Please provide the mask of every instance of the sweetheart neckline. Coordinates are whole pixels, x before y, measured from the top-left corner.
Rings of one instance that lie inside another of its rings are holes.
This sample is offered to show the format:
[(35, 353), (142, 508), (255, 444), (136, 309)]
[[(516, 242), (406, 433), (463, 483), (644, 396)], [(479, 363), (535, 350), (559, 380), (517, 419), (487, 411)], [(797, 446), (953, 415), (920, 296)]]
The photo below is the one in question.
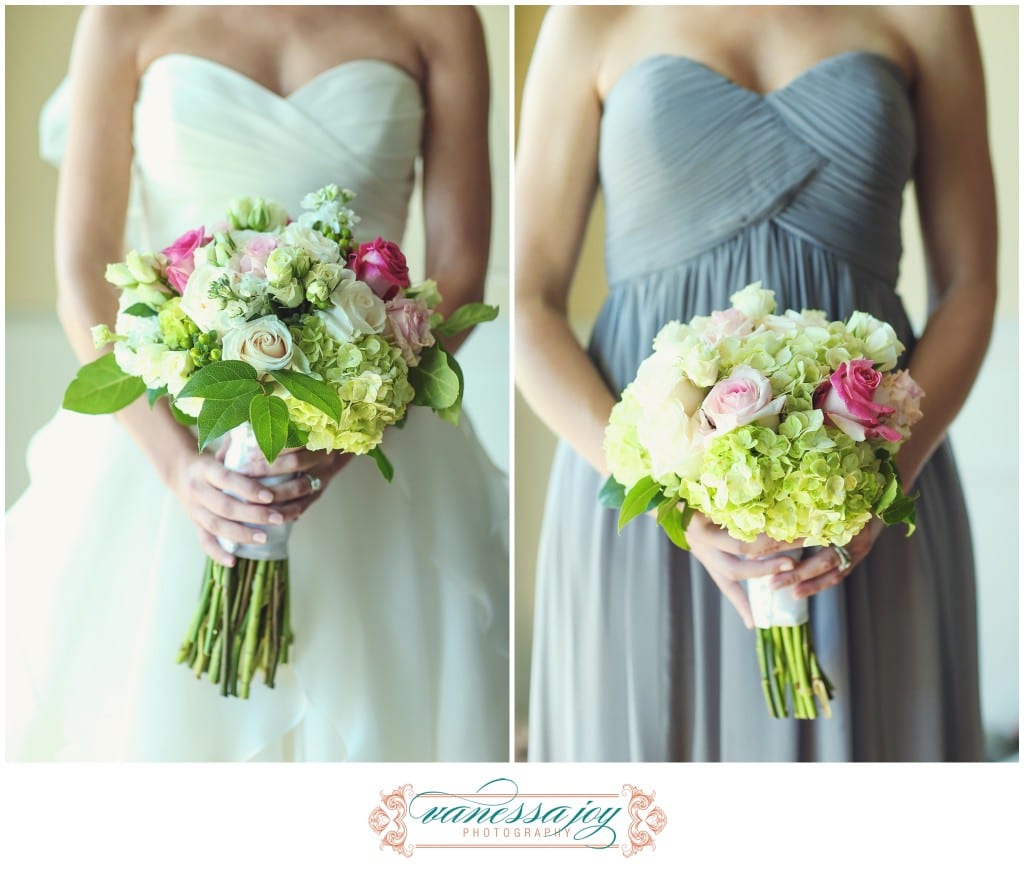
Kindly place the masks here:
[(420, 93), (419, 82), (412, 74), (397, 64), (382, 59), (372, 58), (357, 58), (342, 62), (324, 70), (286, 94), (281, 94), (233, 67), (203, 56), (181, 52), (169, 52), (152, 59), (140, 75), (139, 80), (140, 89), (155, 67), (163, 63), (178, 60), (187, 60), (211, 67), (242, 81), (259, 91), (285, 103), (293, 102), (299, 95), (303, 94), (329, 77), (342, 71), (347, 71), (351, 68), (366, 65), (377, 66), (390, 71), (412, 85), (418, 94)]
[(669, 61), (686, 65), (709, 74), (735, 91), (755, 99), (759, 102), (766, 102), (777, 96), (784, 95), (814, 73), (836, 62), (858, 58), (874, 61), (888, 69), (897, 79), (904, 93), (909, 95), (910, 82), (907, 75), (897, 61), (889, 56), (877, 51), (854, 49), (827, 56), (806, 68), (780, 87), (764, 92), (756, 91), (739, 84), (721, 72), (705, 63), (686, 55), (663, 52), (647, 56), (632, 63), (620, 74), (604, 97), (602, 105), (606, 106), (623, 81), (631, 76), (637, 70), (657, 61)]

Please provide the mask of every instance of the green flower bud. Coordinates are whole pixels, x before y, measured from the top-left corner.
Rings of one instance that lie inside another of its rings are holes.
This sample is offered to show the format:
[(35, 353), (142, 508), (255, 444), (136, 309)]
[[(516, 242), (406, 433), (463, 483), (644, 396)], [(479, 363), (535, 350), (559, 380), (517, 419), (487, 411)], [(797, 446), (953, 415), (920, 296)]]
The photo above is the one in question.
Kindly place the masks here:
[(308, 283), (306, 287), (306, 298), (311, 303), (318, 308), (325, 308), (328, 306), (331, 292), (327, 285), (322, 280), (315, 280)]
[(134, 286), (138, 282), (126, 263), (116, 263), (107, 265), (105, 273), (105, 280), (109, 283), (122, 288)]
[(215, 348), (210, 351), (210, 359), (213, 361), (219, 361), (221, 358), (221, 351), (219, 348)]
[(123, 341), (129, 337), (113, 333), (107, 325), (100, 325), (96, 325), (91, 328), (91, 333), (95, 348), (99, 349), (112, 342)]
[(294, 262), (301, 253), (298, 249), (287, 246), (275, 248), (269, 255), (265, 263), (265, 270), (267, 278), (271, 285), (281, 287), (290, 283), (295, 276)]
[(252, 208), (252, 203), (251, 199), (247, 197), (234, 199), (229, 205), (227, 216), (230, 223), (237, 230), (247, 229), (249, 216)]
[(181, 350), (189, 347), (193, 336), (198, 333), (199, 328), (184, 312), (181, 308), (180, 298), (174, 298), (161, 309), (158, 316), (159, 326), (165, 342), (171, 350)]
[(140, 283), (149, 284), (157, 281), (158, 275), (156, 268), (157, 263), (156, 258), (152, 255), (142, 255), (138, 252), (133, 250), (129, 252), (126, 258), (126, 264), (136, 282)]

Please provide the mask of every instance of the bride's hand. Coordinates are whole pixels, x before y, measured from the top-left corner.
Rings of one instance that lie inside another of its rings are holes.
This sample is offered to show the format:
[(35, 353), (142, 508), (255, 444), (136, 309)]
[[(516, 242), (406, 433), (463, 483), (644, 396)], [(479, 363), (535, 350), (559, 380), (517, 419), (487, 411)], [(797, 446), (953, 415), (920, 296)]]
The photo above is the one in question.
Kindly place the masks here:
[(227, 566), (233, 566), (236, 558), (219, 545), (217, 537), (240, 543), (261, 544), (266, 541), (266, 534), (245, 524), (268, 526), (284, 523), (286, 517), (279, 507), (272, 505), (275, 498), (274, 492), (250, 476), (226, 469), (221, 458), (206, 454), (190, 454), (184, 458), (172, 483), (172, 488), (192, 522), (196, 525), (203, 550), (217, 563)]
[(821, 548), (801, 561), (792, 571), (778, 573), (771, 586), (775, 590), (796, 584), (793, 594), (797, 597), (808, 597), (836, 584), (846, 578), (861, 560), (869, 553), (882, 530), (885, 524), (875, 517), (861, 532), (850, 541), (846, 548), (850, 558), (850, 565), (844, 569), (840, 569), (840, 558), (838, 552), (832, 547)]
[(287, 522), (296, 520), (323, 494), (332, 478), (351, 461), (353, 454), (341, 452), (311, 451), (303, 449), (290, 449), (281, 453), (271, 466), (253, 474), (263, 476), (297, 474), (293, 479), (268, 489), (272, 492), (272, 507), (282, 515)]
[[(725, 530), (717, 526), (698, 511), (693, 516), (686, 530), (686, 536), (692, 552), (705, 568), (722, 593), (734, 606), (748, 629), (753, 629), (754, 624), (748, 599), (741, 582), (753, 574), (760, 575), (783, 573), (793, 569), (796, 565), (791, 557), (772, 558), (771, 555), (801, 546), (795, 543), (778, 542), (762, 535), (753, 542), (745, 542), (735, 539)], [(756, 573), (752, 573), (751, 559), (761, 558)]]

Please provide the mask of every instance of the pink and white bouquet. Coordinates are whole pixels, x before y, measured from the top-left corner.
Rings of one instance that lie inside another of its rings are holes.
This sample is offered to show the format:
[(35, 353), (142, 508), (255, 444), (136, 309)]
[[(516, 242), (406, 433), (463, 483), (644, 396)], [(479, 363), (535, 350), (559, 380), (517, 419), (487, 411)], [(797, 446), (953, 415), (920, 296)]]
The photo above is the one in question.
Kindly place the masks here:
[[(620, 509), (619, 527), (651, 509), (674, 544), (687, 549), (685, 529), (696, 510), (740, 540), (753, 541), (759, 534), (804, 546), (844, 546), (876, 516), (887, 524), (907, 523), (909, 536), (914, 527), (914, 500), (904, 495), (893, 459), (920, 416), (921, 390), (907, 372), (894, 370), (904, 348), (890, 325), (860, 311), (845, 321), (829, 321), (821, 310), (777, 313), (774, 293), (755, 283), (732, 296), (732, 308), (663, 327), (654, 341), (654, 348), (612, 412), (603, 443), (612, 476), (601, 491), (602, 503)], [(757, 648), (767, 706), (774, 717), (787, 717), (787, 689), (792, 693), (792, 710), (797, 718), (816, 718), (815, 697), (828, 717), (832, 688), (817, 660), (809, 634), (807, 600), (794, 598), (791, 587), (773, 591), (767, 576), (748, 580), (748, 591), (757, 631)]]
[[(242, 198), (230, 203), (225, 223), (192, 229), (159, 253), (130, 252), (123, 263), (109, 265), (105, 277), (121, 293), (114, 330), (103, 324), (92, 329), (97, 348), (112, 344), (113, 350), (81, 369), (65, 393), (64, 408), (91, 414), (114, 413), (146, 393), (150, 406), (165, 397), (178, 421), (196, 428), (201, 451), (226, 438), (225, 464), (246, 473), (264, 470), (284, 449), (301, 448), (371, 455), (387, 481), (394, 471), (380, 447), (387, 427), (403, 425), (409, 404), (427, 406), (453, 425), (459, 422), (464, 378), (457, 361), (443, 350), (442, 340), (497, 315), (496, 308), (472, 302), (445, 319), (436, 310), (441, 298), (434, 281), (411, 284), (405, 257), (397, 244), (379, 238), (358, 245), (352, 192), (329, 185), (303, 198), (303, 211), (293, 222), (282, 205), (261, 198)], [(276, 665), (286, 662), (293, 635), (289, 620), (288, 536), (292, 525), (263, 528), (265, 545), (220, 543), (240, 558), (231, 569), (207, 560), (199, 604), (178, 656), (200, 676), (206, 671), (226, 695), (246, 696), (257, 668), (262, 667), (267, 685), (273, 686)], [(272, 486), (284, 480), (275, 475), (261, 480)]]

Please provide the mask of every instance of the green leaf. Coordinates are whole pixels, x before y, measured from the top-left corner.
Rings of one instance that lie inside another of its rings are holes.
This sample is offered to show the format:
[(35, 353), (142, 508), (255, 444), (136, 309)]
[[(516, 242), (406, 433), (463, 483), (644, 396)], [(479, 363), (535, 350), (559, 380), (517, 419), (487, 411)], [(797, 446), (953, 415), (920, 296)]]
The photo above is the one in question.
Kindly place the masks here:
[(166, 386), (164, 386), (157, 389), (146, 389), (146, 395), (149, 406), (152, 409), (157, 401), (163, 396), (168, 395), (168, 390)]
[(402, 417), (391, 426), (399, 430), (404, 429), (408, 419), (408, 414), (406, 410)]
[(290, 420), (287, 407), (283, 400), (278, 397), (259, 394), (252, 395), (249, 406), (249, 420), (256, 440), (268, 464), (272, 464), (287, 444)]
[(419, 366), (409, 370), (409, 381), (415, 391), (414, 404), (427, 406), (436, 410), (450, 408), (459, 398), (459, 377), (449, 364), (448, 355), (436, 345), (424, 350)]
[(210, 399), (205, 400), (198, 419), (199, 433), (199, 445), (201, 450), (205, 449), (213, 440), (249, 420), (249, 410), (251, 395), (243, 395), (230, 400)]
[(285, 370), (280, 370), (272, 372), (272, 377), (288, 391), (294, 398), (311, 405), (328, 415), (335, 421), (339, 421), (342, 411), (342, 403), (335, 390), (326, 384), (302, 373)]
[(393, 466), (389, 460), (378, 446), (368, 452), (368, 456), (372, 457), (385, 480), (390, 483), (392, 481), (394, 472)]
[(622, 506), (626, 495), (625, 487), (613, 477), (610, 475), (601, 488), (598, 496), (600, 504), (606, 508), (619, 510)]
[(455, 373), (458, 379), (458, 397), (452, 405), (444, 409), (439, 409), (436, 412), (441, 419), (455, 426), (459, 423), (464, 392), (464, 377), (462, 369), (455, 357), (448, 354), (448, 364)]
[(648, 475), (641, 479), (628, 491), (621, 507), (618, 528), (620, 532), (627, 523), (650, 509), (652, 500), (656, 500), (660, 492), (661, 486)]
[(450, 337), (462, 332), (470, 327), (480, 323), (494, 320), (497, 316), (499, 311), (497, 307), (477, 302), (462, 305), (439, 325), (434, 328), (434, 332), (443, 337)]
[(289, 420), (287, 440), (285, 448), (294, 448), (305, 447), (308, 439), (308, 434), (296, 426), (293, 422)]
[(130, 315), (140, 317), (156, 317), (159, 313), (150, 306), (142, 302), (138, 302), (124, 310), (124, 313)]
[(145, 392), (146, 386), (141, 378), (125, 374), (116, 362), (112, 351), (81, 368), (66, 390), (63, 401), (63, 408), (86, 414), (106, 414), (115, 412), (127, 406)]
[(171, 414), (178, 423), (184, 426), (190, 427), (198, 425), (198, 419), (187, 414), (181, 410), (171, 401), (170, 406)]
[[(658, 508), (657, 521), (673, 543), (678, 547), (684, 550), (690, 550), (685, 534), (685, 530), (693, 513), (690, 509), (688, 517), (685, 513), (689, 508), (685, 502), (671, 498), (665, 498)], [(684, 506), (682, 511), (679, 507), (680, 503)]]
[(879, 513), (883, 522), (888, 526), (904, 523), (908, 526), (907, 536), (912, 535), (916, 528), (916, 511), (915, 504), (920, 494), (910, 497), (900, 493), (884, 511)]
[(900, 483), (897, 476), (893, 476), (877, 502), (875, 508), (875, 513), (881, 516), (892, 504), (901, 493)]
[(186, 383), (177, 396), (181, 398), (199, 397), (204, 399), (231, 400), (241, 396), (249, 396), (263, 390), (257, 379), (257, 372), (251, 365), (238, 361), (217, 361), (208, 364), (197, 371)]

